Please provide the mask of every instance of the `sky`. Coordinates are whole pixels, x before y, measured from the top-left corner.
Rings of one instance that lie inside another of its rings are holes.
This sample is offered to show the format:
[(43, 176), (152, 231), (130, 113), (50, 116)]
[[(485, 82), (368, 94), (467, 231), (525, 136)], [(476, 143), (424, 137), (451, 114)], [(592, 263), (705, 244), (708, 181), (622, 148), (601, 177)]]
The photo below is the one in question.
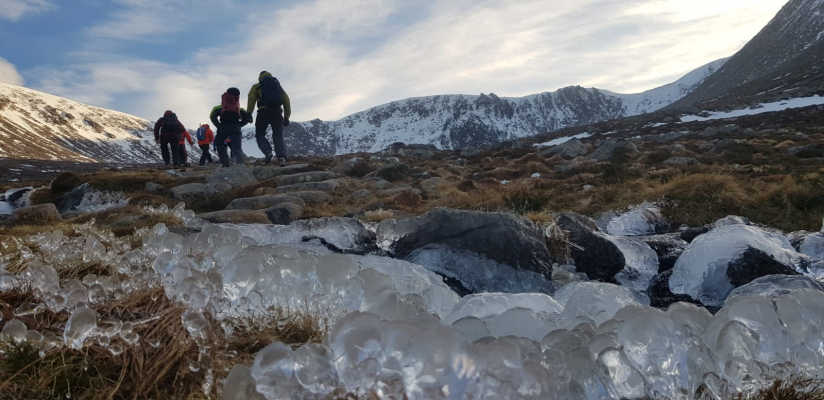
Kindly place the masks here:
[(227, 87), (239, 87), (243, 100), (263, 69), (275, 74), (292, 100), (293, 120), (335, 119), (395, 100), (426, 95), (495, 93), (500, 96), (514, 97), (555, 90), (570, 85), (601, 88), (621, 93), (636, 93), (672, 82), (694, 69), (737, 52), (773, 18), (787, 0), (268, 0), (0, 0), (0, 78), (0, 82), (10, 83), (155, 120), (169, 108), (191, 125), (204, 121)]

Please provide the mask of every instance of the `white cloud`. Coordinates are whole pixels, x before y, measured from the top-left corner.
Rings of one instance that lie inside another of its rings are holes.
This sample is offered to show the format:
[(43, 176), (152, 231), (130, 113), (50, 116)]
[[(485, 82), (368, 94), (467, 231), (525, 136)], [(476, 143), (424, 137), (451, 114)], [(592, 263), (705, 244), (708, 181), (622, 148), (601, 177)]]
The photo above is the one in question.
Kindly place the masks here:
[(49, 0), (0, 0), (0, 18), (15, 21), (27, 15), (37, 14), (53, 10), (58, 7)]
[(0, 56), (0, 83), (6, 83), (21, 86), (23, 85), (24, 81), (21, 75), (17, 71), (15, 66), (4, 59)]
[[(673, 81), (694, 68), (736, 52), (772, 18), (786, 0), (731, 0), (713, 11), (693, 10), (696, 1), (709, 4), (718, 0), (580, 0), (575, 2), (535, 0), (464, 0), (407, 2), (400, 0), (318, 0), (296, 3), (290, 7), (254, 13), (232, 33), (246, 39), (233, 48), (225, 46), (198, 50), (186, 65), (169, 65), (141, 60), (119, 60), (69, 67), (75, 76), (51, 75), (61, 95), (73, 94), (149, 118), (156, 118), (167, 108), (175, 109), (187, 124), (201, 123), (226, 87), (238, 86), (245, 95), (261, 70), (269, 70), (279, 77), (293, 102), (294, 120), (333, 119), (393, 100), (433, 94), (494, 92), (502, 96), (520, 96), (577, 84), (624, 92), (638, 92)], [(149, 0), (129, 0), (130, 5), (146, 5)], [(106, 60), (102, 54), (83, 58)]]
[(232, 5), (232, 1), (208, 0), (115, 0), (114, 3), (122, 5), (122, 7), (109, 16), (105, 22), (88, 28), (87, 32), (94, 37), (107, 39), (126, 40), (138, 40), (157, 39), (187, 29), (194, 23), (201, 20), (216, 9), (227, 8)]

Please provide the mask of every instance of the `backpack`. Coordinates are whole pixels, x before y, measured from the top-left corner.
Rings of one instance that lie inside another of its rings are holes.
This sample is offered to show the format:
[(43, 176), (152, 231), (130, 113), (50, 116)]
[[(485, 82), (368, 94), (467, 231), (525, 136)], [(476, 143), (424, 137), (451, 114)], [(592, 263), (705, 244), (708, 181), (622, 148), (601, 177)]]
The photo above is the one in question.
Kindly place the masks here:
[(206, 139), (206, 128), (202, 126), (196, 131), (196, 136), (198, 141), (201, 141)]
[(163, 134), (169, 136), (175, 136), (179, 135), (179, 122), (178, 118), (175, 113), (172, 113), (164, 115), (163, 120)]
[(221, 100), (221, 123), (228, 123), (237, 122), (241, 120), (240, 105), (240, 97), (232, 95), (227, 92), (222, 95)]
[(265, 77), (260, 83), (259, 87), (261, 92), (260, 100), (260, 104), (267, 107), (279, 107), (283, 105), (283, 90), (278, 80), (273, 77)]

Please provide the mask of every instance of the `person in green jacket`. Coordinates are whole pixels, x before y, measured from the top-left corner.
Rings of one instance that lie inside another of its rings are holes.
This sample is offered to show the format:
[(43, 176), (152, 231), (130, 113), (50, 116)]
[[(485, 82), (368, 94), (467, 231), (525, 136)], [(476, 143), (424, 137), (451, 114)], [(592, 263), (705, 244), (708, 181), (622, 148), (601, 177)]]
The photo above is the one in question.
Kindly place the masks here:
[[(290, 124), (291, 108), (290, 99), (281, 86), (279, 81), (266, 71), (259, 73), (258, 83), (252, 86), (248, 95), (247, 110), (250, 115), (254, 112), (256, 105), (258, 109), (257, 119), (255, 123), (256, 131), (256, 141), (261, 151), (265, 156), (265, 163), (270, 163), (273, 157), (272, 148), (266, 136), (267, 130), (271, 126), (275, 152), (281, 167), (286, 165), (286, 147), (283, 137), (283, 128)], [(248, 122), (252, 122), (250, 117)]]

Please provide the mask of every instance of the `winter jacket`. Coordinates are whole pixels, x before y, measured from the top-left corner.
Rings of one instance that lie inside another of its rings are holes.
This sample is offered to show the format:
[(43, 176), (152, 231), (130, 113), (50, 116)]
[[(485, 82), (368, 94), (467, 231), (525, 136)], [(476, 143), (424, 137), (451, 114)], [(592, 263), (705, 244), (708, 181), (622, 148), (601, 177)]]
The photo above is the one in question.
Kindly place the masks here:
[[(223, 125), (219, 119), (222, 111), (221, 104), (213, 108), (210, 114), (210, 120), (214, 126), (216, 126), (219, 130), (221, 125)], [(249, 113), (247, 113), (245, 109), (241, 108), (240, 110), (241, 116), (241, 120), (236, 124), (242, 127), (248, 124), (248, 119)]]
[[(259, 83), (252, 86), (248, 95), (247, 104), (247, 109), (249, 113), (253, 113), (256, 105), (262, 96), (260, 88), (260, 83), (264, 78), (273, 76), (269, 72), (265, 72), (259, 75)], [(291, 115), (291, 105), (290, 100), (284, 89), (283, 91), (283, 106), (284, 118), (289, 119)], [(261, 105), (257, 108), (262, 109), (267, 108)]]
[(179, 145), (184, 145), (187, 140), (189, 144), (192, 145), (194, 144), (193, 140), (189, 132), (185, 130), (184, 130), (181, 136), (179, 141)]
[[(154, 127), (154, 133), (155, 141), (159, 141), (161, 136), (168, 137), (177, 137), (183, 132), (187, 132), (184, 126), (179, 120), (176, 127), (165, 127), (165, 118), (160, 118), (156, 123)], [(171, 113), (171, 111), (167, 111), (164, 116)]]
[(199, 146), (211, 144), (214, 140), (214, 134), (213, 132), (208, 125), (205, 124), (200, 127), (205, 128), (205, 132), (204, 139), (202, 140), (198, 140), (198, 144)]

